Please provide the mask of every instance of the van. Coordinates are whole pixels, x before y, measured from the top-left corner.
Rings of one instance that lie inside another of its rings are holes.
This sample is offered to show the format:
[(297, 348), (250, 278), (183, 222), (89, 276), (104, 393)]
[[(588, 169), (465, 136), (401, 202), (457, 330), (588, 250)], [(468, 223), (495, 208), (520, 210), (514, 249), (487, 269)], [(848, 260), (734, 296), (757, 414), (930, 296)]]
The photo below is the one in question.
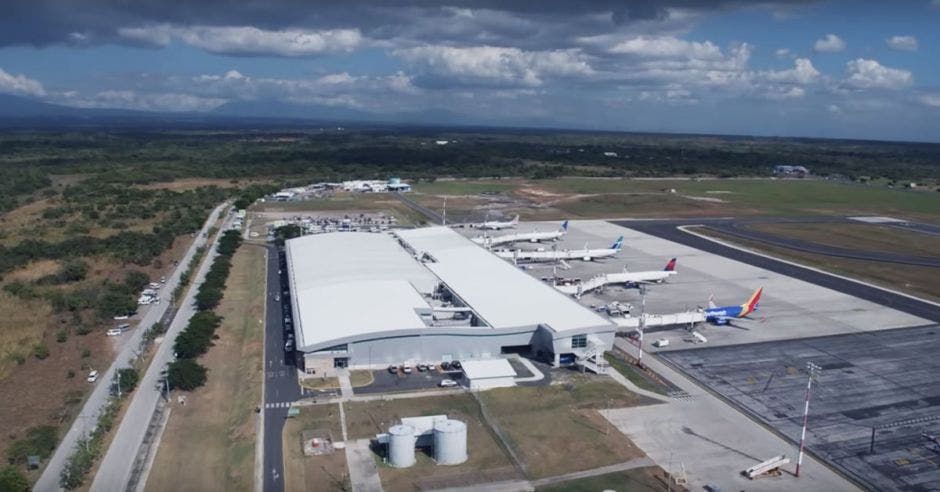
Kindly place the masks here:
[(126, 331), (130, 329), (130, 324), (124, 323), (126, 324), (121, 324), (116, 327), (116, 329), (122, 332)]
[(124, 332), (121, 330), (116, 328), (112, 328), (112, 329), (107, 330), (106, 335), (109, 336), (118, 336), (122, 334)]

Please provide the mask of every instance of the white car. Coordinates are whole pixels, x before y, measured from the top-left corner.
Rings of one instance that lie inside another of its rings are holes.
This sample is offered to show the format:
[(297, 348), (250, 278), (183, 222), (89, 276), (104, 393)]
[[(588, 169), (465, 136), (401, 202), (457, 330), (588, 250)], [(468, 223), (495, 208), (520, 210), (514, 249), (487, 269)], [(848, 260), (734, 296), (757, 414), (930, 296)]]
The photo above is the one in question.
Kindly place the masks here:
[(440, 380), (439, 386), (442, 387), (455, 387), (459, 384), (455, 381), (450, 379), (445, 379), (441, 381)]
[(94, 370), (90, 371), (86, 379), (89, 383), (93, 383), (96, 382), (97, 378), (98, 378), (99, 374), (97, 370)]
[(109, 336), (118, 336), (122, 334), (124, 332), (121, 330), (116, 328), (112, 328), (112, 329), (107, 330), (106, 335)]

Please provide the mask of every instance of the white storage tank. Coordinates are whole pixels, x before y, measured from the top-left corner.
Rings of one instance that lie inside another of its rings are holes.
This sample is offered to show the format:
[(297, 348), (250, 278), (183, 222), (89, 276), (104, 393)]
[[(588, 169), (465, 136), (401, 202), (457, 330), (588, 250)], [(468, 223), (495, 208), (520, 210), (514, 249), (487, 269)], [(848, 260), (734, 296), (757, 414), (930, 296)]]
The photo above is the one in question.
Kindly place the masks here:
[(416, 440), (414, 427), (408, 425), (400, 424), (390, 427), (388, 434), (388, 461), (390, 466), (401, 468), (412, 466), (415, 462), (415, 446)]
[(467, 460), (467, 428), (465, 423), (460, 421), (448, 419), (440, 421), (435, 423), (433, 431), (433, 449), (435, 462), (440, 465), (454, 465), (462, 463)]

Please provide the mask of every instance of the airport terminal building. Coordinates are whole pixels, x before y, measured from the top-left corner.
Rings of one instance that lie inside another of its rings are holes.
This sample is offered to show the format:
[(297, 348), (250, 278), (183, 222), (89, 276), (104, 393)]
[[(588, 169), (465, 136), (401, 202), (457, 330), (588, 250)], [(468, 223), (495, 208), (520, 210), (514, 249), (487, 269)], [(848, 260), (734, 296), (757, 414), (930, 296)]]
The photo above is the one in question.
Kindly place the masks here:
[(612, 348), (616, 325), (445, 226), (382, 233), (331, 233), (305, 236), (285, 242), (296, 344), (307, 374), (330, 374), (334, 368), (490, 358), (506, 353), (527, 353), (560, 365), (566, 363), (601, 364), (603, 351)]

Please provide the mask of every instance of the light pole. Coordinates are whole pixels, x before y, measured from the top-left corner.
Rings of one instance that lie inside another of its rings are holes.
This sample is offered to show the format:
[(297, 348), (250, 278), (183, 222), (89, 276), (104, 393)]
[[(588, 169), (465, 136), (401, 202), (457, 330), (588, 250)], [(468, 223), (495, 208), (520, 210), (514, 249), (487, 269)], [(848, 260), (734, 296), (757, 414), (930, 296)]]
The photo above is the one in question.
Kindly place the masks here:
[(808, 419), (809, 406), (811, 391), (812, 381), (817, 378), (822, 369), (820, 366), (812, 362), (807, 362), (807, 369), (808, 373), (807, 384), (805, 394), (805, 399), (803, 421), (800, 443), (798, 459), (796, 467), (795, 476), (799, 478), (800, 468), (802, 463), (804, 452), (806, 432)]
[(643, 346), (643, 339), (645, 327), (645, 308), (646, 286), (642, 284), (638, 286), (641, 296), (641, 310), (638, 328), (639, 335), (638, 342), (638, 356), (637, 363), (638, 367), (642, 368)]

